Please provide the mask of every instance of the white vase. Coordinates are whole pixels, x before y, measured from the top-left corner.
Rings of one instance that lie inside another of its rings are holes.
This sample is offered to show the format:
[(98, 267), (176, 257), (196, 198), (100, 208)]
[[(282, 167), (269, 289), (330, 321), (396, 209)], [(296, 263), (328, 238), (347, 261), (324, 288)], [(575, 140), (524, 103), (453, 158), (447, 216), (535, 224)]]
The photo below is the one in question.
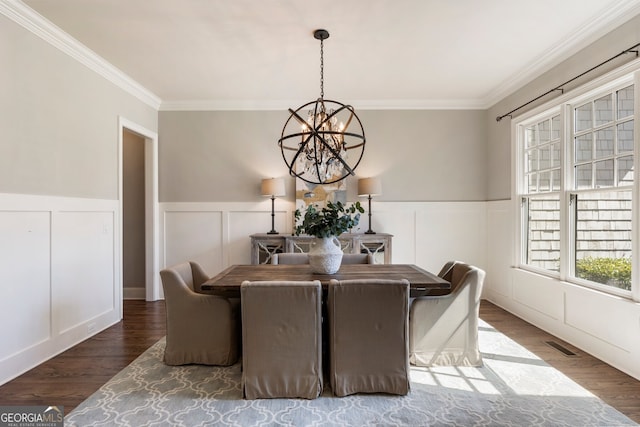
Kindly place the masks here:
[(309, 255), (309, 262), (313, 272), (323, 274), (334, 274), (340, 269), (343, 254), (340, 243), (336, 237), (332, 236), (333, 237), (319, 238), (315, 237), (311, 243), (308, 255)]

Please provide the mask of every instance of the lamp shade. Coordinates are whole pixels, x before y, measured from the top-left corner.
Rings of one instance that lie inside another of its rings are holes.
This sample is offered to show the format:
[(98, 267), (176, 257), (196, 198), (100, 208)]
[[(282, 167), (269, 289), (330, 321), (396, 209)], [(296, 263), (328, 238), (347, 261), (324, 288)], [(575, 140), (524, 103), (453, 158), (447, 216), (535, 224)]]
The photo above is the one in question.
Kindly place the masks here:
[(358, 180), (358, 195), (361, 196), (378, 195), (382, 194), (382, 187), (380, 178), (375, 177), (370, 178), (363, 178)]
[(263, 179), (261, 183), (261, 194), (264, 196), (282, 196), (286, 195), (285, 188), (284, 178), (270, 178), (268, 179)]

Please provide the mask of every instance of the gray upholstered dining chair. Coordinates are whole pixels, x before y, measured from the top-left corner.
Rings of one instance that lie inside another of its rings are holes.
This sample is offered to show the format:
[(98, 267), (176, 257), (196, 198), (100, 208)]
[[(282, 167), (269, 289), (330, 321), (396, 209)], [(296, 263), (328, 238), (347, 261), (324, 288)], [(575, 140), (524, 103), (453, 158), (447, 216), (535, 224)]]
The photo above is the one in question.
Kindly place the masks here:
[(459, 366), (479, 366), (483, 364), (478, 344), (478, 325), (480, 301), (485, 272), (479, 268), (460, 262), (452, 262), (446, 273), (447, 264), (441, 272), (445, 278), (449, 278), (452, 285), (450, 292), (444, 295), (418, 297), (412, 301), (409, 314), (410, 360), (411, 364), (422, 366), (452, 365)]
[(333, 393), (337, 396), (344, 396), (356, 393), (384, 393), (406, 395), (410, 388), (409, 372), (408, 317), (409, 282), (405, 280), (393, 280), (372, 279), (368, 280), (331, 280), (328, 287), (327, 310), (328, 314), (329, 378)]
[(356, 254), (344, 253), (342, 259), (342, 264), (374, 264), (375, 262), (374, 256), (371, 254)]
[(320, 281), (246, 281), (241, 284), (243, 361), (242, 384), (244, 395), (247, 399), (265, 398), (300, 398), (313, 399), (319, 396), (323, 388), (322, 353), (322, 316), (321, 312), (322, 290)]
[(166, 314), (166, 345), (164, 355), (164, 362), (169, 365), (199, 364), (228, 366), (234, 364), (238, 358), (239, 316), (240, 304), (223, 297), (194, 292), (208, 277), (196, 262), (186, 262), (162, 270), (160, 274), (164, 290)]
[(309, 259), (307, 253), (280, 253), (271, 255), (271, 263), (274, 264), (309, 264)]

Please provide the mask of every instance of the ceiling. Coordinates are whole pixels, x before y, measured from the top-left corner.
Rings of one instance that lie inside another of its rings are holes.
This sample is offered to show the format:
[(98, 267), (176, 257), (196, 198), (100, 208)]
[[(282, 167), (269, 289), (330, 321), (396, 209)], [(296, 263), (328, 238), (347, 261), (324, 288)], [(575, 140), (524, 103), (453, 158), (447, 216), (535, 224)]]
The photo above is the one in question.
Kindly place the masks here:
[[(316, 2), (292, 0), (22, 0), (31, 8), (161, 99), (161, 109), (187, 109), (198, 106), (216, 109), (277, 109), (297, 106), (318, 97), (320, 93), (320, 42), (313, 37), (314, 29), (325, 28), (332, 34), (324, 43), (324, 98), (347, 102), (358, 108), (487, 108), (521, 86), (640, 12), (640, 0), (326, 0)], [(594, 64), (584, 64), (586, 69), (607, 58), (594, 58)]]

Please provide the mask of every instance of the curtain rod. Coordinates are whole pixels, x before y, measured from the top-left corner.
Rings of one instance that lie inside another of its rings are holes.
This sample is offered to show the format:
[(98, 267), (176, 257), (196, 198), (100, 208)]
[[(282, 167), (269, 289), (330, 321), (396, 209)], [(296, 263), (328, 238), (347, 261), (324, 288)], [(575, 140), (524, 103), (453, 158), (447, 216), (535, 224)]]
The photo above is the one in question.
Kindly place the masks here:
[(528, 105), (553, 92), (558, 91), (564, 92), (563, 86), (574, 81), (575, 80), (596, 69), (608, 63), (621, 56), (631, 52), (635, 53), (637, 58), (639, 56), (639, 52), (636, 48), (640, 46), (640, 42), (631, 47), (608, 59), (604, 61), (584, 72), (557, 86), (529, 101), (517, 107), (505, 114), (497, 117), (496, 119), (497, 123), (506, 117), (512, 118), (512, 113), (521, 109)]

